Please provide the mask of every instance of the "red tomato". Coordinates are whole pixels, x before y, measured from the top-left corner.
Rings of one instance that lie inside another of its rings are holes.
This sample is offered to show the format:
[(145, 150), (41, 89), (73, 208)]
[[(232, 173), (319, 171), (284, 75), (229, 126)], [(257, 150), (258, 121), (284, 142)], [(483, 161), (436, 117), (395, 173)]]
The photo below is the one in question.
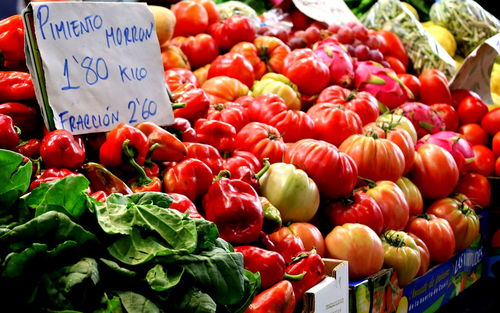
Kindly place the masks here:
[(404, 65), (400, 60), (395, 57), (390, 56), (386, 56), (385, 59), (389, 64), (391, 69), (397, 74), (402, 74), (406, 73), (406, 69)]
[(301, 139), (313, 138), (315, 134), (314, 125), (313, 121), (309, 115), (302, 111), (291, 110), (287, 110), (279, 113), (273, 117), (269, 120), (268, 124), (275, 127), (282, 135), (285, 142), (295, 142)]
[(282, 112), (286, 111), (287, 107), (285, 102), (280, 96), (272, 94), (264, 94), (256, 97), (253, 101), (249, 103), (247, 109), (250, 121), (254, 121), (269, 124), (269, 121), (275, 116)]
[(479, 234), (479, 218), (473, 209), (463, 202), (453, 198), (444, 198), (437, 201), (433, 202), (427, 210), (427, 213), (446, 219), (453, 230), (455, 238), (456, 251), (460, 251), (468, 247), (472, 244)]
[(485, 146), (481, 145), (473, 145), (474, 157), (474, 161), (466, 165), (466, 170), (478, 173), (483, 175), (488, 176), (493, 174), (495, 169), (495, 156), (492, 150)]
[(161, 50), (161, 54), (162, 62), (164, 70), (167, 70), (173, 68), (179, 68), (192, 69), (186, 56), (180, 48), (176, 46), (172, 45), (168, 45), (166, 46), (162, 46)]
[(238, 53), (244, 56), (244, 58), (248, 60), (252, 66), (255, 77), (255, 80), (259, 80), (267, 71), (266, 63), (262, 61), (258, 54), (257, 48), (252, 43), (246, 42), (240, 42), (235, 45), (231, 48), (230, 52)]
[(495, 176), (500, 177), (500, 156), (499, 156), (496, 161), (495, 164)]
[(400, 188), (392, 181), (383, 180), (370, 184), (370, 188), (365, 192), (375, 200), (381, 209), (384, 217), (384, 230), (403, 230), (407, 223), (409, 218), (409, 207), (404, 194)]
[(297, 49), (288, 54), (284, 61), (282, 72), (282, 74), (288, 77), (298, 87), (299, 91), (308, 94), (315, 94), (320, 92), (328, 84), (330, 77), (329, 69), (327, 65), (321, 61), (311, 49), (305, 48), (307, 49)]
[(322, 196), (328, 198), (336, 198), (347, 195), (352, 191), (356, 184), (358, 175), (358, 170), (354, 161), (348, 155), (341, 152), (333, 145), (324, 141), (309, 139), (303, 139), (291, 145), (285, 152), (284, 162), (293, 164), (307, 173), (314, 181), (317, 185)]
[(215, 41), (210, 35), (206, 34), (198, 34), (195, 36), (189, 36), (181, 43), (180, 47), (189, 60), (189, 62), (193, 69), (196, 69), (201, 67), (212, 62), (218, 55), (218, 49), (217, 45)]
[(381, 234), (384, 224), (384, 217), (380, 208), (380, 207), (373, 198), (362, 191), (355, 191), (353, 195), (336, 202), (331, 203), (325, 207), (325, 211), (329, 219), (330, 225), (335, 226), (342, 225), (346, 223), (359, 223), (368, 226), (378, 234)]
[(207, 13), (208, 17), (208, 25), (210, 25), (220, 20), (220, 15), (217, 7), (215, 3), (211, 0), (190, 0), (200, 4), (204, 7)]
[(212, 120), (217, 120), (228, 123), (235, 127), (236, 131), (238, 131), (242, 128), (249, 123), (249, 120), (247, 112), (241, 104), (234, 102), (227, 102), (222, 104), (216, 104), (210, 105), (208, 110), (207, 119)]
[(474, 123), (469, 123), (471, 124), (466, 124), (461, 126), (458, 130), (459, 133), (464, 135), (466, 140), (472, 145), (487, 145), (488, 141), (488, 136), (486, 132), (479, 125)]
[(254, 81), (254, 77), (253, 68), (250, 62), (244, 58), (241, 54), (237, 53), (230, 52), (223, 55), (218, 56), (211, 64), (210, 68), (209, 68), (207, 77), (208, 79), (219, 76), (224, 76), (231, 77), (237, 79), (243, 83), (248, 87), (251, 88)]
[(455, 239), (453, 230), (447, 220), (442, 218), (439, 218), (431, 214), (425, 214), (413, 218), (408, 224), (406, 231), (411, 232), (424, 241), (430, 253), (430, 260), (436, 262), (441, 263), (446, 261), (453, 256), (455, 249)]
[(244, 84), (237, 79), (225, 76), (217, 76), (209, 79), (202, 84), (202, 88), (208, 95), (210, 99), (211, 104), (219, 103), (223, 103), (233, 101), (240, 97), (248, 94), (249, 88)]
[(427, 271), (429, 267), (430, 261), (430, 254), (428, 249), (425, 243), (419, 237), (412, 233), (408, 233), (409, 236), (413, 238), (418, 247), (420, 253), (421, 261), (419, 270), (417, 273), (417, 277), (420, 276), (424, 275)]
[(420, 94), (421, 98), (421, 102), (430, 105), (437, 103), (444, 103), (452, 105), (452, 100), (451, 93), (448, 87), (448, 81), (445, 75), (441, 71), (434, 69), (427, 69), (419, 75), (419, 79), (421, 84)]
[(474, 203), (482, 207), (486, 207), (489, 205), (491, 197), (491, 186), (489, 180), (484, 176), (480, 174), (476, 173), (465, 173), (460, 179), (454, 191), (456, 193), (460, 193), (465, 195)]
[(419, 80), (416, 76), (409, 74), (404, 73), (402, 74), (398, 74), (398, 77), (402, 83), (410, 89), (416, 101), (420, 98), (420, 92), (421, 84)]
[(445, 130), (450, 131), (456, 131), (458, 127), (459, 123), (459, 115), (457, 111), (451, 105), (443, 103), (438, 103), (431, 105), (431, 108), (435, 110), (441, 118), (442, 120), (445, 124)]
[(325, 242), (323, 236), (317, 227), (312, 224), (304, 222), (297, 222), (291, 224), (287, 226), (282, 227), (277, 231), (269, 235), (272, 242), (280, 242), (284, 238), (290, 234), (299, 237), (302, 241), (304, 245), (305, 250), (309, 251), (316, 248), (316, 253), (323, 257), (325, 256), (325, 249), (326, 251)]
[(233, 46), (239, 42), (244, 41), (251, 42), (255, 39), (256, 35), (255, 29), (252, 21), (249, 17), (242, 15), (234, 15), (222, 21), (220, 21), (211, 25), (210, 28), (210, 33), (213, 37), (222, 51), (228, 51)]
[(353, 134), (360, 134), (362, 131), (362, 123), (360, 117), (354, 112), (341, 106), (328, 103), (317, 103), (310, 108), (307, 113), (312, 119), (315, 125), (316, 138), (326, 141), (338, 146), (346, 139)]
[(202, 5), (192, 1), (182, 1), (175, 4), (171, 7), (172, 12), (176, 15), (176, 21), (174, 31), (174, 36), (193, 35), (200, 33), (206, 32), (208, 28), (208, 15), (206, 10)]
[(381, 240), (375, 232), (367, 226), (355, 223), (346, 223), (341, 226), (337, 226), (327, 235), (325, 239), (328, 257), (338, 259), (349, 261), (349, 275), (350, 279), (365, 277), (379, 271), (382, 267), (384, 260), (384, 251)]
[(254, 44), (258, 52), (258, 54), (267, 65), (271, 71), (278, 73), (282, 73), (284, 59), (291, 52), (289, 47), (279, 39), (274, 37), (268, 36), (259, 36), (254, 40)]
[(379, 30), (375, 32), (375, 34), (382, 37), (384, 42), (386, 43), (387, 49), (385, 52), (386, 55), (392, 56), (398, 59), (403, 65), (405, 69), (408, 65), (409, 61), (404, 46), (398, 36), (391, 32), (386, 30)]
[(330, 86), (322, 91), (318, 97), (317, 102), (320, 103), (328, 102), (329, 103), (342, 105), (356, 113), (357, 113), (361, 120), (363, 125), (365, 125), (376, 120), (379, 115), (379, 108), (377, 99), (368, 92), (358, 92), (337, 86)]
[(495, 135), (495, 133), (500, 132), (500, 108), (495, 108), (487, 113), (481, 120), (481, 125), (484, 130), (490, 135)]
[(448, 196), (453, 190), (458, 182), (459, 174), (458, 166), (450, 153), (444, 149), (436, 145), (430, 144), (423, 144), (417, 151), (414, 167), (411, 173), (411, 179), (420, 190), (424, 199), (434, 199)]
[(196, 87), (200, 87), (198, 81), (195, 75), (190, 70), (182, 68), (173, 68), (164, 72), (164, 77), (167, 84), (171, 92), (175, 92), (181, 88), (186, 84), (190, 83)]
[(461, 124), (476, 123), (480, 123), (483, 117), (488, 113), (488, 109), (486, 104), (482, 100), (472, 96), (467, 97), (460, 102), (457, 110)]
[(263, 160), (265, 158), (269, 158), (270, 164), (282, 161), (286, 146), (280, 134), (276, 128), (259, 122), (253, 122), (248, 124), (239, 131), (236, 138), (236, 149), (247, 151), (253, 153), (259, 160)]
[(451, 91), (452, 99), (452, 104), (455, 109), (458, 109), (460, 102), (466, 98), (471, 96), (480, 99), (479, 95), (476, 93), (472, 91), (465, 89), (456, 89)]
[(424, 207), (423, 198), (419, 190), (415, 184), (405, 177), (402, 177), (396, 181), (396, 183), (403, 193), (408, 204), (409, 208), (409, 212), (410, 216), (417, 215), (422, 213)]
[(493, 136), (492, 143), (492, 151), (494, 152), (495, 156), (500, 156), (500, 131), (499, 131)]

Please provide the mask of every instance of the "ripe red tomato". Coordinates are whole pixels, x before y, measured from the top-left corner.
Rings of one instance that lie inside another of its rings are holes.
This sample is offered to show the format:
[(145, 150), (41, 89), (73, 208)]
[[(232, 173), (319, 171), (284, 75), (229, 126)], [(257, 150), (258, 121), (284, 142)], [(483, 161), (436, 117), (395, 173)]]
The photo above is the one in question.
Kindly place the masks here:
[(489, 205), (491, 197), (491, 187), (490, 183), (486, 177), (480, 174), (476, 173), (465, 173), (460, 179), (454, 191), (456, 193), (460, 193), (465, 195), (474, 203), (482, 207), (486, 207)]
[(215, 3), (211, 0), (190, 0), (200, 4), (204, 7), (207, 13), (208, 17), (208, 25), (210, 25), (220, 20), (220, 15), (217, 7)]
[(244, 41), (251, 42), (255, 39), (256, 35), (255, 29), (252, 20), (248, 17), (244, 15), (234, 15), (222, 21), (220, 21), (211, 25), (210, 28), (210, 33), (217, 43), (219, 47), (222, 51), (227, 51), (231, 49), (231, 47), (240, 42)]
[(238, 97), (244, 96), (248, 94), (249, 88), (244, 84), (237, 79), (225, 76), (217, 76), (219, 77), (214, 77), (207, 80), (202, 84), (202, 88), (208, 95), (210, 99), (210, 104), (219, 103), (223, 103), (231, 101), (235, 101)]
[(270, 164), (282, 161), (286, 146), (280, 134), (276, 128), (259, 122), (252, 122), (243, 127), (237, 134), (235, 147), (238, 149), (250, 152), (254, 154), (261, 161), (265, 158), (269, 158)]
[(291, 110), (287, 110), (279, 113), (273, 117), (269, 120), (268, 124), (275, 127), (282, 135), (285, 142), (295, 142), (301, 139), (312, 138), (316, 135), (315, 134), (314, 123), (311, 117), (302, 111)]
[(336, 198), (347, 195), (352, 191), (356, 184), (358, 175), (358, 170), (354, 161), (346, 154), (341, 152), (333, 145), (324, 141), (309, 139), (303, 139), (291, 145), (285, 152), (284, 162), (293, 164), (307, 173), (314, 181), (317, 185), (322, 196), (328, 198)]
[(500, 156), (500, 131), (499, 131), (493, 136), (492, 143), (492, 151), (494, 152), (495, 156)]
[(237, 79), (243, 83), (248, 87), (251, 88), (254, 81), (254, 77), (253, 68), (250, 62), (244, 58), (241, 54), (237, 53), (230, 52), (223, 55), (218, 56), (211, 64), (210, 68), (209, 68), (207, 77), (208, 79), (219, 76), (224, 76), (231, 77)]
[(441, 118), (442, 120), (445, 124), (445, 130), (450, 131), (456, 131), (458, 127), (459, 123), (459, 115), (457, 111), (451, 105), (443, 103), (438, 103), (431, 105), (431, 108), (435, 110)]
[(251, 101), (248, 105), (247, 111), (249, 116), (250, 121), (254, 121), (269, 124), (269, 121), (278, 114), (287, 110), (287, 107), (285, 102), (280, 96), (272, 94), (265, 94), (257, 96), (252, 102)]
[(358, 92), (337, 86), (331, 86), (321, 91), (316, 103), (322, 103), (327, 102), (327, 103), (343, 105), (348, 109), (358, 114), (362, 122), (362, 125), (365, 125), (376, 120), (379, 115), (379, 108), (377, 99), (368, 92)]
[(486, 104), (482, 100), (472, 96), (467, 97), (460, 102), (457, 110), (459, 118), (461, 124), (474, 123), (480, 123), (483, 117), (488, 113), (488, 109)]
[(384, 224), (384, 217), (380, 208), (376, 201), (373, 198), (362, 191), (356, 191), (350, 196), (327, 205), (324, 209), (329, 219), (330, 225), (335, 226), (342, 225), (346, 223), (359, 223), (369, 227), (378, 234), (381, 234)]
[(315, 94), (320, 92), (328, 84), (330, 77), (329, 67), (319, 59), (311, 49), (306, 48), (304, 49), (297, 49), (288, 54), (284, 61), (282, 72), (282, 74), (288, 77), (298, 87), (299, 91), (308, 94)]
[(199, 88), (199, 84), (197, 79), (195, 75), (190, 70), (182, 68), (173, 68), (164, 72), (165, 81), (169, 87), (170, 91), (174, 93), (187, 84), (191, 84)]
[(441, 263), (446, 261), (453, 256), (455, 249), (455, 239), (453, 230), (447, 220), (435, 216), (431, 214), (425, 214), (413, 218), (408, 224), (406, 231), (414, 234), (424, 241), (430, 253), (430, 260), (436, 262)]
[(481, 145), (473, 145), (474, 157), (474, 161), (466, 165), (466, 170), (478, 173), (483, 175), (488, 176), (493, 174), (495, 169), (495, 156), (492, 150), (485, 146)]
[(238, 131), (242, 128), (249, 123), (249, 120), (247, 112), (240, 103), (233, 102), (228, 102), (221, 104), (211, 104), (208, 110), (207, 119), (212, 120), (218, 120), (232, 125)]
[(190, 36), (183, 40), (180, 47), (184, 53), (187, 57), (192, 68), (196, 69), (201, 67), (212, 62), (218, 55), (218, 49), (217, 45), (215, 41), (210, 35), (206, 34), (198, 34), (195, 36)]
[(459, 174), (458, 166), (450, 153), (444, 149), (434, 144), (423, 144), (417, 151), (414, 167), (411, 173), (411, 179), (420, 190), (424, 199), (434, 199), (448, 196), (453, 190), (458, 182)]
[(430, 261), (430, 254), (428, 249), (425, 243), (419, 237), (412, 233), (408, 233), (409, 236), (412, 237), (416, 244), (417, 244), (421, 259), (420, 267), (417, 273), (417, 277), (420, 276), (424, 275), (427, 271), (429, 267)]
[(402, 74), (398, 74), (398, 77), (403, 84), (409, 88), (413, 95), (415, 100), (417, 100), (420, 98), (420, 94), (421, 84), (417, 76), (405, 73)]
[(405, 69), (408, 66), (409, 60), (405, 49), (403, 44), (397, 35), (389, 31), (385, 30), (378, 30), (374, 34), (381, 36), (386, 44), (387, 48), (384, 54), (392, 56), (398, 59), (403, 64)]
[(400, 148), (394, 143), (387, 139), (377, 139), (368, 135), (352, 135), (341, 143), (339, 150), (351, 156), (357, 165), (360, 177), (370, 179), (375, 181), (380, 180), (388, 180), (395, 181), (402, 176), (405, 166), (405, 161), (404, 156)]
[(317, 227), (312, 224), (304, 222), (297, 222), (291, 224), (287, 226), (282, 227), (277, 231), (269, 235), (272, 242), (279, 242), (288, 235), (291, 234), (300, 238), (304, 245), (305, 250), (309, 251), (316, 248), (316, 253), (323, 257), (325, 256), (325, 252), (326, 248), (325, 243), (323, 236)]
[(458, 130), (459, 133), (464, 135), (466, 140), (472, 145), (487, 145), (488, 141), (488, 136), (486, 132), (479, 125), (474, 123), (469, 123), (471, 124), (466, 124), (461, 126)]
[(360, 134), (362, 131), (362, 123), (360, 117), (354, 112), (341, 106), (328, 103), (317, 103), (310, 108), (307, 112), (314, 122), (315, 126), (316, 138), (329, 142), (338, 147), (345, 139), (354, 134)]
[(346, 223), (341, 226), (337, 226), (327, 235), (325, 239), (328, 257), (338, 259), (349, 261), (349, 277), (353, 279), (364, 277), (378, 272), (382, 267), (384, 260), (384, 251), (381, 240), (375, 232), (367, 226), (355, 223)]
[(431, 105), (437, 103), (444, 103), (452, 105), (452, 100), (451, 93), (448, 87), (448, 81), (445, 75), (441, 71), (434, 69), (427, 69), (419, 75), (419, 79), (421, 83), (421, 87), (420, 91), (421, 101), (426, 104)]
[(498, 157), (497, 158), (497, 159), (495, 163), (495, 176), (500, 177), (500, 156)]
[(495, 133), (500, 132), (500, 108), (496, 108), (486, 113), (481, 120), (481, 125), (484, 130), (490, 135), (494, 135)]
[(433, 202), (427, 210), (427, 213), (446, 219), (453, 230), (455, 238), (456, 251), (460, 251), (468, 247), (472, 244), (479, 234), (479, 218), (473, 209), (463, 202), (453, 198), (444, 198), (437, 201)]
[(419, 190), (415, 184), (405, 177), (402, 177), (395, 182), (400, 188), (405, 196), (406, 201), (407, 200), (409, 208), (409, 212), (410, 216), (421, 214), (423, 211), (424, 205), (422, 196)]
[(383, 180), (370, 185), (366, 193), (374, 199), (380, 207), (384, 217), (384, 230), (401, 230), (405, 228), (409, 218), (409, 206), (404, 194), (400, 188), (392, 181)]
[(168, 45), (166, 46), (162, 46), (161, 50), (161, 54), (162, 62), (164, 70), (167, 70), (173, 68), (180, 68), (191, 69), (189, 62), (186, 55), (184, 53), (179, 47), (172, 45)]
[(265, 63), (261, 59), (258, 54), (257, 48), (252, 43), (246, 42), (240, 42), (235, 45), (231, 48), (230, 52), (234, 52), (243, 55), (243, 57), (249, 61), (253, 68), (254, 76), (255, 76), (255, 80), (259, 80), (267, 71), (267, 67)]
[(456, 89), (451, 91), (452, 99), (452, 104), (455, 109), (458, 109), (460, 102), (466, 98), (471, 96), (480, 99), (479, 95), (476, 93), (472, 91), (465, 89)]
[(406, 73), (406, 69), (403, 63), (398, 59), (394, 57), (390, 56), (386, 56), (385, 59), (389, 64), (391, 69), (397, 74), (402, 74)]
[(204, 7), (200, 4), (193, 1), (182, 1), (175, 4), (171, 7), (172, 12), (176, 15), (176, 21), (174, 31), (174, 36), (195, 35), (201, 33), (206, 32), (208, 28), (208, 16), (207, 12)]
[(267, 36), (259, 36), (254, 40), (254, 44), (257, 49), (258, 54), (267, 65), (271, 71), (278, 73), (282, 73), (284, 59), (291, 51), (289, 47), (283, 42), (279, 39), (275, 37)]

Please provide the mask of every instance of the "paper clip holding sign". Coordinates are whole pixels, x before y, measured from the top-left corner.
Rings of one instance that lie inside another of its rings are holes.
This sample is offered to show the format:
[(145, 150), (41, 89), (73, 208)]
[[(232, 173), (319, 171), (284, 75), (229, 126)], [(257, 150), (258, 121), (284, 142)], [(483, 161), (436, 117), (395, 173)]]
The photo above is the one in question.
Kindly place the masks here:
[(498, 34), (488, 39), (467, 56), (462, 65), (450, 82), (449, 86), (451, 90), (460, 89), (467, 89), (477, 93), (486, 104), (493, 104), (490, 87), (490, 81), (492, 68), (496, 58), (500, 53), (500, 34)]

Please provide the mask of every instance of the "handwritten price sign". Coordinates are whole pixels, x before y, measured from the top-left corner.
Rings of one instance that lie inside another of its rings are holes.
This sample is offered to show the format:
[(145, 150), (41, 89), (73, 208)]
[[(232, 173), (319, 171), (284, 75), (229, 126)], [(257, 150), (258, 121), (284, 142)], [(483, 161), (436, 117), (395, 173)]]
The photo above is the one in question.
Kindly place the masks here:
[(54, 126), (59, 129), (66, 129), (75, 134), (79, 134), (108, 131), (123, 122), (132, 124), (147, 120), (152, 121), (160, 125), (166, 125), (173, 122), (173, 115), (165, 84), (158, 40), (156, 36), (153, 16), (145, 4), (133, 3), (58, 3), (32, 3), (33, 19), (36, 41), (42, 62), (45, 85), (48, 101), (53, 114)]

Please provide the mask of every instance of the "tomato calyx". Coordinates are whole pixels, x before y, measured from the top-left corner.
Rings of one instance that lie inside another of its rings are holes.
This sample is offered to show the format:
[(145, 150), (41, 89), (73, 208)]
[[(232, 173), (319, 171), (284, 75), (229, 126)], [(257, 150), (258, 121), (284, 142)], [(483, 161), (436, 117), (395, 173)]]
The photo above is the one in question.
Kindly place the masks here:
[(385, 241), (392, 246), (399, 248), (402, 247), (406, 246), (406, 244), (403, 237), (401, 236), (397, 233), (393, 233), (390, 235), (387, 234), (390, 232), (387, 232), (383, 234)]
[(221, 170), (218, 174), (212, 181), (212, 183), (214, 183), (223, 178), (228, 178), (228, 180), (231, 176), (231, 172), (228, 170)]
[(217, 103), (213, 105), (213, 108), (218, 111), (223, 111), (225, 108), (224, 104), (220, 103)]
[(355, 99), (356, 96), (358, 92), (356, 90), (352, 90), (345, 99), (346, 102), (348, 102), (354, 99)]
[(429, 214), (424, 213), (422, 214), (416, 215), (417, 218), (421, 218), (425, 219), (429, 221), (433, 219)]
[(358, 179), (362, 181), (367, 183), (369, 187), (369, 188), (373, 188), (376, 187), (376, 182), (367, 178), (362, 177), (358, 176)]

